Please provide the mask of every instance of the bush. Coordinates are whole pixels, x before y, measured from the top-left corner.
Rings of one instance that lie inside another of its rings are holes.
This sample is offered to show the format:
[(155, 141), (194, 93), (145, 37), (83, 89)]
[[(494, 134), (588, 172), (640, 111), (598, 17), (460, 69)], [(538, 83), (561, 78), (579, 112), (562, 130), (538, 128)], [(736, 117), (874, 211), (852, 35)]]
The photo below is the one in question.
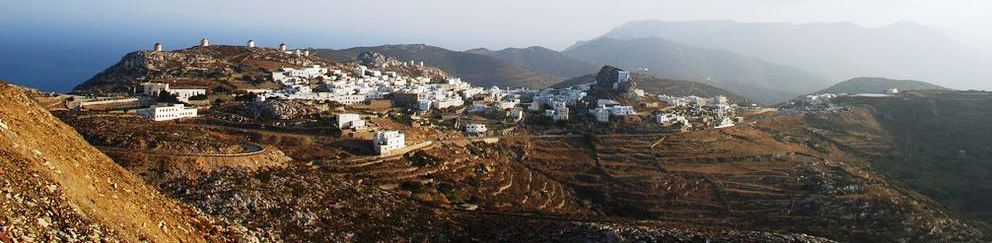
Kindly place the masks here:
[(179, 103), (177, 96), (173, 94), (166, 92), (161, 92), (156, 98), (157, 102), (170, 103)]
[(465, 179), (465, 183), (467, 184), (474, 187), (478, 187), (481, 186), (481, 182), (478, 178), (474, 177), (473, 177)]
[(459, 204), (465, 202), (464, 196), (456, 192), (454, 185), (447, 183), (441, 183), (437, 186), (437, 190), (444, 195), (450, 203)]
[(189, 100), (206, 100), (208, 99), (207, 95), (203, 94), (198, 94), (200, 95), (195, 95), (190, 97)]
[(248, 94), (239, 95), (235, 97), (235, 100), (238, 101), (245, 102), (252, 101), (256, 100), (258, 96), (254, 93), (246, 93)]
[(424, 185), (422, 183), (415, 181), (407, 181), (402, 183), (401, 182), (400, 188), (415, 194), (422, 193), (425, 191)]

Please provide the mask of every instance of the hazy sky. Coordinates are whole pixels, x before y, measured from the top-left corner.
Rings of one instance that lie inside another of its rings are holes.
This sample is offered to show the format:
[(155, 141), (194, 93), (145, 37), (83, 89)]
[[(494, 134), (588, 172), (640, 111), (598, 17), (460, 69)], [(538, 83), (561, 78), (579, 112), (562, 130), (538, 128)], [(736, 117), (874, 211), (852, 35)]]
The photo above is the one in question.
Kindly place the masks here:
[(619, 0), (612, 1), (570, 0), (393, 0), (358, 0), (336, 1), (299, 0), (261, 1), (239, 0), (0, 0), (0, 79), (46, 90), (66, 91), (116, 62), (127, 52), (150, 49), (155, 42), (162, 42), (167, 50), (185, 48), (196, 45), (201, 37), (208, 37), (213, 44), (243, 44), (246, 39), (254, 38), (259, 46), (275, 46), (284, 41), (292, 48), (310, 47), (341, 48), (390, 44), (429, 44), (457, 50), (481, 47), (496, 49), (537, 45), (562, 50), (578, 41), (591, 39), (629, 21), (653, 19), (668, 21), (709, 20), (732, 20), (742, 22), (850, 22), (869, 27), (877, 27), (901, 21), (910, 21), (939, 28), (966, 44), (992, 51), (992, 0)]
[(905, 20), (956, 31), (965, 36), (992, 40), (992, 1), (984, 0), (634, 0), (626, 1), (554, 0), (504, 0), (500, 1), (462, 0), (359, 0), (337, 1), (296, 0), (284, 1), (182, 0), (160, 1), (110, 0), (0, 0), (0, 27), (6, 27), (0, 37), (16, 35), (72, 36), (76, 33), (104, 33), (111, 38), (134, 38), (138, 40), (162, 40), (167, 47), (186, 47), (194, 44), (200, 36), (209, 36), (215, 42), (240, 42), (250, 37), (259, 39), (260, 44), (272, 45), (284, 40), (292, 46), (339, 47), (393, 43), (427, 43), (460, 50), (475, 47), (500, 48), (539, 45), (555, 49), (563, 49), (578, 40), (590, 39), (628, 21), (650, 19), (674, 21), (689, 20), (732, 20), (746, 22), (853, 22), (864, 26), (875, 27)]

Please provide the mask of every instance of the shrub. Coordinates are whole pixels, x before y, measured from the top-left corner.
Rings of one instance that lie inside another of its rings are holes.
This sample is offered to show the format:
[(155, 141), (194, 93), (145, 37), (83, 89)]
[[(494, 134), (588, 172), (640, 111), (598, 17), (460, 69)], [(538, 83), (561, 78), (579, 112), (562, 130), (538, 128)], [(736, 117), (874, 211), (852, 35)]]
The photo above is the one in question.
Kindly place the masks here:
[(195, 95), (190, 97), (189, 100), (207, 100), (207, 95), (203, 94), (198, 94), (200, 95)]
[(166, 92), (161, 92), (156, 98), (157, 102), (170, 103), (179, 103), (179, 102), (176, 95)]
[(415, 181), (408, 181), (401, 183), (400, 188), (415, 194), (422, 193), (426, 190), (424, 190), (424, 186), (422, 183)]

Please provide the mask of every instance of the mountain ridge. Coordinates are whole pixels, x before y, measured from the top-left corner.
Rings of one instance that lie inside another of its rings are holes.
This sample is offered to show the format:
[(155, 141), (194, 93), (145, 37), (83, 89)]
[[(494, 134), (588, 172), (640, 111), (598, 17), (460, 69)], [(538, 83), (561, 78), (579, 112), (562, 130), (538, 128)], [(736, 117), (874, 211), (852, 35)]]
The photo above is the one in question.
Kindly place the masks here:
[(565, 55), (561, 52), (538, 46), (533, 46), (525, 48), (508, 48), (497, 51), (493, 51), (483, 48), (467, 50), (466, 52), (493, 56), (505, 61), (526, 67), (529, 69), (558, 77), (570, 78), (585, 74), (590, 70), (594, 70), (598, 67), (592, 63), (572, 58)]
[(730, 21), (701, 21), (669, 22), (657, 20), (631, 21), (611, 30), (602, 36), (622, 39), (659, 37), (704, 48), (722, 49), (762, 59), (774, 63), (786, 64), (807, 70), (832, 80), (843, 80), (855, 77), (870, 76), (893, 77), (908, 79), (929, 80), (946, 87), (990, 89), (992, 85), (982, 81), (992, 78), (992, 72), (980, 67), (992, 66), (992, 59), (980, 51), (961, 44), (938, 29), (912, 22), (904, 21), (878, 27), (865, 27), (849, 22), (825, 23), (745, 23)]
[(821, 93), (847, 93), (851, 94), (866, 93), (883, 93), (890, 89), (894, 88), (900, 91), (925, 90), (950, 90), (948, 88), (922, 81), (912, 80), (900, 80), (877, 77), (858, 77), (838, 83), (818, 92)]
[(541, 88), (549, 86), (562, 80), (561, 78), (530, 70), (523, 66), (508, 62), (492, 56), (466, 52), (460, 52), (424, 44), (400, 44), (363, 47), (356, 47), (344, 49), (316, 49), (314, 54), (320, 57), (335, 61), (352, 61), (362, 52), (377, 52), (404, 61), (413, 61), (418, 62), (423, 61), (425, 65), (437, 67), (455, 76), (477, 85), (487, 87), (491, 86)]
[(765, 103), (778, 103), (799, 95), (817, 90), (829, 85), (827, 81), (819, 76), (794, 67), (770, 63), (763, 60), (728, 51), (700, 48), (681, 44), (657, 37), (624, 40), (609, 38), (598, 38), (568, 49), (564, 54), (578, 59), (601, 63), (613, 64), (632, 70), (646, 70), (650, 75), (679, 80), (692, 80), (729, 90)]

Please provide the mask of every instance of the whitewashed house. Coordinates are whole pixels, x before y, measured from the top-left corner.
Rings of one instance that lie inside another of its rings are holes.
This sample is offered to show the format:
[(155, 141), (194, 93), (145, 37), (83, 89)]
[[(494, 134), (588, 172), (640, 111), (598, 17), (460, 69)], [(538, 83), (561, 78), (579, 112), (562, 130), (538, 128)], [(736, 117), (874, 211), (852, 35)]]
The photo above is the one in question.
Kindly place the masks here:
[(488, 130), (486, 125), (484, 124), (470, 123), (471, 124), (466, 124), (464, 128), (466, 133), (471, 134), (483, 134), (487, 132)]
[(464, 100), (457, 98), (451, 98), (447, 99), (439, 100), (433, 103), (434, 108), (439, 109), (445, 109), (451, 107), (458, 107), (464, 105)]
[(610, 115), (611, 114), (617, 116), (624, 116), (635, 115), (636, 113), (635, 109), (631, 106), (623, 106), (618, 105), (614, 106), (608, 107)]
[(169, 88), (169, 84), (165, 83), (159, 83), (147, 82), (145, 83), (141, 83), (143, 94), (151, 96), (158, 96), (162, 91), (168, 92)]
[(679, 116), (673, 113), (666, 113), (662, 114), (658, 114), (655, 116), (657, 123), (666, 124), (671, 124), (677, 121), (678, 121)]
[(731, 127), (735, 126), (735, 124), (730, 117), (723, 117), (715, 126), (715, 128), (724, 128)]
[(164, 92), (177, 96), (177, 100), (184, 102), (189, 102), (189, 98), (194, 96), (201, 95), (206, 95), (206, 89), (202, 88), (178, 88), (170, 87), (170, 84), (166, 83), (161, 83), (148, 82), (140, 84), (142, 88), (143, 94), (151, 96), (157, 96)]
[(206, 89), (200, 88), (170, 88), (166, 91), (176, 96), (177, 100), (184, 102), (189, 102), (190, 97), (201, 95), (206, 95)]
[(353, 114), (347, 113), (349, 114), (336, 114), (336, 124), (338, 129), (360, 129), (365, 128), (366, 124), (364, 120), (361, 119), (359, 114)]
[(187, 108), (182, 104), (173, 104), (175, 105), (163, 106), (157, 106), (144, 109), (140, 109), (136, 111), (136, 114), (150, 120), (157, 121), (163, 121), (184, 118), (197, 117), (197, 110), (193, 108)]
[(381, 155), (388, 154), (393, 151), (405, 147), (405, 135), (398, 131), (379, 131), (374, 134), (373, 143), (374, 150)]

